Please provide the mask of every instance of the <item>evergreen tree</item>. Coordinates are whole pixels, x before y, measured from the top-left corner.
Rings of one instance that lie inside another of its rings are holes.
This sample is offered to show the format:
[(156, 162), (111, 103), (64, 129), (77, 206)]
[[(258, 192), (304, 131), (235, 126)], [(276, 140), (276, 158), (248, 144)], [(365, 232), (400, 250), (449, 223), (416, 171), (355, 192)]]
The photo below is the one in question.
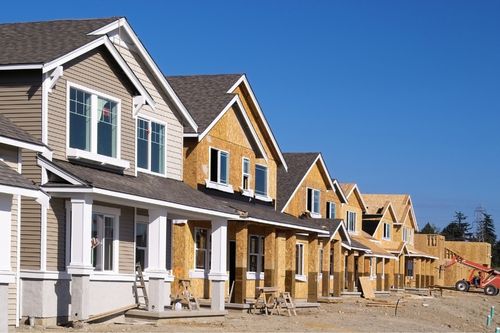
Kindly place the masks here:
[(419, 233), (424, 234), (438, 234), (439, 232), (439, 230), (435, 225), (428, 222), (420, 231)]
[(479, 222), (476, 233), (476, 236), (479, 241), (481, 241), (489, 243), (493, 246), (495, 245), (496, 241), (496, 236), (494, 222), (491, 215), (484, 212), (483, 213), (483, 217)]
[(461, 241), (469, 240), (472, 238), (472, 234), (470, 231), (470, 223), (466, 222), (467, 216), (460, 211), (455, 212), (454, 220), (449, 224), (442, 230), (441, 235), (445, 236), (446, 240), (450, 240)]

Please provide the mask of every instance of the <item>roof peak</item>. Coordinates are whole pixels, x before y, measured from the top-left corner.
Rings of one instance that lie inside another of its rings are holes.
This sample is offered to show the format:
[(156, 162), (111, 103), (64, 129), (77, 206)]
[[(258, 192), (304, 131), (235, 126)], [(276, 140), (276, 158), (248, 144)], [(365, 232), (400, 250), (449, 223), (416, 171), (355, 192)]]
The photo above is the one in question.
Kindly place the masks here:
[(104, 17), (86, 18), (77, 18), (57, 19), (53, 19), (34, 21), (12, 22), (8, 22), (0, 23), (0, 25), (11, 25), (15, 24), (17, 25), (26, 24), (30, 24), (47, 23), (58, 22), (85, 21), (109, 20), (118, 20), (122, 18), (124, 18), (124, 16), (112, 16), (108, 17)]
[(241, 76), (246, 75), (243, 73), (219, 73), (215, 74), (198, 74), (178, 75), (165, 75), (166, 78), (180, 78), (199, 77), (207, 77), (226, 76)]

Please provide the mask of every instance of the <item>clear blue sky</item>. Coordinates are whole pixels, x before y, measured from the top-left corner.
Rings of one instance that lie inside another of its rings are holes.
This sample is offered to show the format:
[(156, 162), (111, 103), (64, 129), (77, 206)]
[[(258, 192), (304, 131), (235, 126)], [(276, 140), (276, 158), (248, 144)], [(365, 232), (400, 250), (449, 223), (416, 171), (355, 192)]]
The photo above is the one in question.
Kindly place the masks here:
[(430, 221), (442, 227), (450, 221), (455, 210), (462, 210), (472, 220), (475, 207), (480, 203), (495, 217), (497, 230), (500, 234), (500, 1), (226, 1), (155, 1), (87, 1), (83, 4), (65, 1), (36, 2), (8, 1), (2, 3), (0, 22), (29, 21), (51, 19), (126, 16), (165, 74), (190, 74), (246, 72), (284, 152), (285, 151), (322, 151), (333, 176), (345, 182), (357, 182), (364, 193), (411, 193), (420, 225)]

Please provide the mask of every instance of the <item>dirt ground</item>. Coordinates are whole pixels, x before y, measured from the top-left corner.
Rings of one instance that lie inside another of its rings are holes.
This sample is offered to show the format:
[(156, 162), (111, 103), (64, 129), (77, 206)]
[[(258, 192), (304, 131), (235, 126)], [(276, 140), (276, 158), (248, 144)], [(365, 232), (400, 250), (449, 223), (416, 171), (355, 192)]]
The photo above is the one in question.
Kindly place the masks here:
[[(396, 316), (394, 307), (368, 306), (369, 301), (361, 298), (350, 298), (342, 299), (340, 303), (322, 304), (319, 309), (299, 309), (297, 317), (279, 316), (275, 315), (269, 316), (232, 311), (223, 319), (168, 320), (158, 323), (149, 323), (134, 321), (126, 323), (123, 318), (120, 323), (112, 323), (88, 324), (79, 329), (56, 327), (39, 328), (21, 327), (13, 332), (202, 332), (247, 332), (251, 331), (260, 332), (276, 331), (287, 332), (316, 332), (320, 331), (345, 332), (495, 332), (495, 328), (500, 325), (500, 296), (491, 297), (480, 293), (463, 293), (445, 290), (442, 296), (393, 295), (389, 297), (379, 298), (393, 304), (401, 297)], [(492, 325), (486, 328), (486, 318), (491, 306), (495, 306), (499, 313), (495, 315)]]

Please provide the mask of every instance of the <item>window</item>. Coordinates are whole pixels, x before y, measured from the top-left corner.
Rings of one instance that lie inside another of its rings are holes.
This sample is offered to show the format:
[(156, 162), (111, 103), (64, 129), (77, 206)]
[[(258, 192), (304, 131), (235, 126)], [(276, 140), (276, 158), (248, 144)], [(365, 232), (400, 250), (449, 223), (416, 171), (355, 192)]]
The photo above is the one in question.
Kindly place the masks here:
[(115, 242), (117, 234), (115, 224), (116, 219), (114, 216), (97, 213), (93, 213), (92, 218), (92, 249), (91, 258), (93, 267), (99, 271), (114, 271), (116, 268), (114, 263), (115, 259)]
[(268, 180), (267, 178), (268, 170), (266, 166), (258, 165), (256, 165), (255, 170), (255, 193), (262, 196), (267, 196), (268, 192)]
[(334, 202), (327, 202), (326, 213), (326, 218), (329, 219), (335, 219), (336, 211), (336, 207)]
[(195, 228), (195, 269), (209, 269), (210, 265), (210, 257), (209, 244), (208, 229), (199, 228)]
[(413, 259), (408, 259), (406, 260), (405, 271), (405, 275), (408, 277), (413, 277), (414, 267), (414, 263)]
[(251, 235), (249, 239), (249, 259), (248, 272), (264, 272), (264, 237), (260, 236), (255, 236)]
[(101, 155), (113, 158), (119, 158), (119, 110), (120, 102), (109, 97), (105, 97), (100, 94), (77, 88), (70, 86), (69, 91), (69, 148), (76, 149)]
[(137, 121), (137, 164), (138, 168), (160, 174), (165, 174), (165, 126), (161, 124), (151, 121), (139, 118)]
[(228, 185), (229, 177), (228, 178), (229, 170), (229, 153), (212, 148), (210, 150), (210, 181), (225, 185)]
[(249, 186), (250, 176), (250, 160), (247, 158), (243, 158), (242, 161), (242, 189), (244, 190), (248, 190), (250, 185)]
[(135, 239), (136, 247), (136, 263), (140, 264), (143, 271), (146, 267), (147, 259), (146, 261), (147, 253), (147, 234), (148, 224), (144, 223), (136, 223)]
[(304, 244), (300, 243), (297, 243), (296, 246), (296, 270), (296, 275), (304, 276)]
[(357, 213), (348, 211), (347, 214), (347, 225), (348, 231), (350, 231), (354, 232), (356, 228), (356, 214)]
[(407, 227), (403, 227), (403, 236), (402, 234), (403, 240), (404, 242), (408, 242), (408, 229)]
[(391, 225), (388, 223), (384, 223), (384, 227), (383, 238), (389, 240), (390, 240), (391, 236)]
[(307, 205), (306, 209), (310, 212), (314, 214), (320, 214), (320, 191), (315, 189), (307, 188)]

